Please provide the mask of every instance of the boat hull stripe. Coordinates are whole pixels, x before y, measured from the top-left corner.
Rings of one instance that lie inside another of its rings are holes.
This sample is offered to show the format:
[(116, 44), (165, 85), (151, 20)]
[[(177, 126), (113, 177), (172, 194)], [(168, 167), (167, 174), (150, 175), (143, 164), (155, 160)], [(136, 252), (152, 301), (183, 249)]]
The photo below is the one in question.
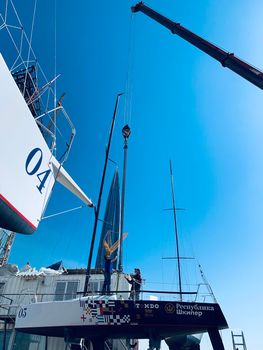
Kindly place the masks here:
[(1, 194), (0, 195), (0, 227), (5, 228), (12, 231), (17, 232), (28, 234), (32, 233), (36, 230), (36, 226), (29, 221), (21, 212), (17, 209)]

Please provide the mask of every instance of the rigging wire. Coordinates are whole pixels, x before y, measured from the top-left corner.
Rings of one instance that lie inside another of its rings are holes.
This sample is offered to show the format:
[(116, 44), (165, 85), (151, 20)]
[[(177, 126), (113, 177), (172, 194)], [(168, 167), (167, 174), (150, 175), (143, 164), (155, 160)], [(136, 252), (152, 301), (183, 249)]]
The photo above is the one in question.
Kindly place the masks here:
[(125, 88), (126, 95), (125, 93), (124, 114), (124, 125), (131, 125), (132, 106), (133, 88), (133, 81), (132, 81), (134, 65), (134, 57), (135, 35), (135, 17), (133, 13), (132, 13), (130, 18), (129, 37), (128, 59), (128, 63)]
[(30, 35), (29, 40), (29, 45), (27, 59), (27, 63), (29, 62), (31, 50), (32, 48), (32, 43), (34, 27), (35, 23), (36, 13), (37, 4), (37, 0), (35, 0), (34, 4), (32, 20)]
[[(22, 22), (19, 16), (15, 6), (11, 0), (10, 1), (14, 14), (18, 23), (20, 27), (19, 28), (15, 27), (16, 28), (21, 30), (21, 36), (20, 47), (18, 47), (12, 34), (9, 28), (12, 27), (7, 22), (7, 15), (9, 6), (8, 5), (8, 1), (10, 0), (7, 0), (6, 7), (5, 20), (2, 15), (1, 13), (0, 15), (2, 19), (3, 19), (5, 23), (5, 27), (10, 38), (18, 55), (11, 68), (10, 71), (12, 71), (16, 68), (17, 70), (19, 66), (15, 67), (14, 66), (18, 60), (18, 57), (21, 61), (22, 62), (18, 65), (23, 65), (25, 69), (26, 67), (27, 69), (26, 62), (22, 56), (23, 40), (24, 39), (29, 47), (29, 49), (33, 58), (36, 63), (37, 61), (36, 56), (29, 39), (23, 27)], [(38, 68), (40, 71), (46, 83), (48, 80), (40, 64), (38, 62), (37, 64)], [(32, 81), (32, 83), (35, 89), (37, 89), (37, 87), (34, 83), (34, 81)]]
[[(57, 14), (57, 1), (55, 0), (54, 3), (54, 46), (54, 75), (56, 78), (57, 74), (57, 18), (56, 20)], [(55, 143), (54, 150), (54, 155), (56, 156), (56, 141), (57, 121), (57, 115), (56, 110), (53, 115), (54, 121), (54, 139)], [(54, 109), (56, 109), (57, 101), (57, 83), (55, 79), (54, 86)]]
[[(20, 57), (21, 63), (26, 69), (26, 62), (23, 58), (22, 54), (23, 42), (22, 44), (23, 39), (23, 37), (27, 44), (30, 48), (31, 55), (33, 58), (36, 63), (37, 61), (37, 66), (45, 82), (48, 83), (49, 80), (48, 80), (46, 75), (41, 66), (37, 60), (36, 55), (31, 44), (30, 45), (30, 40), (24, 30), (22, 23), (15, 6), (12, 0), (11, 0), (7, 0), (6, 5), (5, 13), (5, 17), (4, 19), (1, 13), (0, 16), (3, 20), (5, 24), (5, 27), (10, 38), (18, 55), (17, 59), (16, 60), (12, 66), (10, 70), (13, 71), (14, 69), (14, 65)], [(14, 27), (21, 30), (21, 39), (20, 48), (18, 47), (10, 30), (9, 29), (11, 26), (7, 22), (7, 15), (9, 6), (8, 5), (9, 1), (12, 7), (15, 16), (20, 28)], [(48, 89), (54, 94), (53, 88), (51, 87)], [(37, 86), (32, 82), (34, 86), (35, 89), (37, 89)]]
[[(132, 92), (132, 76), (134, 56), (134, 14), (131, 14), (130, 19), (129, 25), (128, 44), (127, 70), (125, 82), (124, 106), (123, 123), (125, 125), (131, 125), (131, 114)], [(128, 253), (129, 249), (127, 249), (125, 253), (125, 260), (129, 262), (129, 258)]]
[[(45, 98), (47, 100), (40, 99), (39, 101), (44, 111), (46, 111), (46, 115), (48, 116), (48, 112), (50, 108), (51, 103), (53, 107), (53, 103), (52, 96), (56, 102), (56, 86), (50, 86), (49, 81), (46, 76), (42, 68), (37, 60), (35, 53), (32, 47), (32, 42), (35, 25), (36, 14), (37, 10), (37, 0), (35, 0), (35, 4), (34, 6), (30, 36), (28, 37), (24, 30), (21, 19), (15, 6), (12, 0), (6, 0), (5, 5), (5, 13), (2, 15), (0, 12), (0, 17), (3, 21), (3, 25), (1, 25), (1, 29), (5, 28), (6, 31), (9, 36), (15, 50), (17, 54), (13, 62), (10, 70), (11, 72), (17, 70), (21, 66), (25, 69), (27, 69), (30, 63), (34, 63), (39, 71), (44, 82), (48, 82), (44, 86), (48, 85), (48, 89)], [(57, 7), (56, 3), (55, 16), (55, 38), (54, 42), (55, 50), (55, 72), (57, 69), (57, 24), (56, 19)], [(13, 28), (20, 31), (19, 43), (16, 41), (11, 29)], [(32, 84), (36, 92), (38, 91), (38, 87), (32, 78)], [(54, 127), (55, 132), (61, 136), (63, 132), (58, 131), (57, 127)], [(27, 54), (26, 52), (27, 57), (24, 57), (23, 50), (26, 46)], [(16, 26), (11, 23), (15, 20), (17, 22)], [(25, 79), (23, 89), (25, 92), (25, 83), (27, 79)], [(12, 12), (12, 17), (8, 15)], [(7, 20), (12, 22), (7, 24)], [(26, 72), (27, 75), (31, 73)], [(49, 116), (50, 119), (53, 117)]]
[[(26, 85), (28, 73), (29, 62), (31, 54), (32, 43), (34, 27), (36, 14), (37, 0), (35, 0), (34, 4), (33, 13), (31, 28), (29, 40), (28, 47), (28, 51), (26, 65), (26, 74), (24, 83), (23, 96), (25, 96)], [(12, 3), (12, 0), (11, 1)]]
[(6, 24), (7, 20), (8, 8), (8, 0), (6, 0), (5, 9), (5, 16), (4, 21)]
[(87, 207), (87, 205), (83, 205), (76, 207), (66, 210), (60, 212), (45, 216), (42, 217), (41, 220), (50, 218), (64, 214), (80, 209), (84, 209), (83, 208)]
[[(23, 25), (17, 10), (12, 0), (6, 0), (5, 5), (4, 14), (0, 13), (0, 18), (4, 21), (0, 28), (1, 29), (5, 29), (13, 45), (16, 54), (11, 67), (10, 72), (14, 71), (14, 69), (18, 69), (21, 65), (26, 70), (24, 82), (22, 86), (23, 94), (25, 98), (26, 86), (29, 76), (35, 92), (36, 94), (38, 91), (38, 87), (28, 70), (29, 66), (31, 62), (35, 64), (36, 68), (38, 68), (42, 76), (42, 80), (46, 81), (48, 85), (49, 82), (44, 72), (36, 58), (36, 56), (32, 46), (33, 36), (35, 28), (38, 0), (34, 0), (31, 28), (29, 36), (25, 32)], [(48, 87), (46, 104), (41, 98), (40, 102), (45, 111), (48, 115), (51, 102), (53, 106), (52, 96), (53, 94), (55, 107), (53, 108), (56, 109), (56, 94), (57, 90), (56, 83), (56, 78), (55, 80), (54, 90)], [(54, 27), (54, 63), (55, 77), (56, 77), (57, 65), (57, 22), (56, 18), (57, 12), (57, 4), (55, 0), (55, 7), (54, 14), (55, 12)], [(65, 155), (67, 151), (69, 151), (74, 135), (74, 131), (72, 131), (70, 141), (66, 143), (66, 139), (60, 130), (59, 130), (55, 124), (54, 131), (60, 135), (67, 145), (67, 148), (63, 155), (63, 159), (59, 167), (57, 175), (55, 177), (55, 182), (63, 162), (65, 161)], [(12, 28), (19, 32), (19, 39), (17, 40), (14, 33), (12, 32)], [(46, 197), (43, 202), (42, 215), (43, 215), (46, 204)], [(66, 114), (66, 118), (69, 122), (69, 124), (74, 130), (74, 127)], [(79, 208), (75, 208), (64, 212), (66, 212), (78, 209)], [(53, 217), (62, 213), (52, 215)], [(55, 187), (52, 186), (52, 193)]]

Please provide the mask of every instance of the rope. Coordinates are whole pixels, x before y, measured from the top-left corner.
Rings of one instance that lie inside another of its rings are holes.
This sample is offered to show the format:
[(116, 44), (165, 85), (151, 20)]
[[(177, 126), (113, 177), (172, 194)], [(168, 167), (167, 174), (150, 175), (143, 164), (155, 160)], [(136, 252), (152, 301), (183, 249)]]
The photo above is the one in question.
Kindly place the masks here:
[[(22, 24), (15, 7), (11, 0), (11, 4), (13, 8), (14, 13), (19, 24), (19, 27), (7, 24), (6, 19), (7, 21), (8, 5), (8, 0), (6, 2), (5, 15), (5, 19), (0, 13), (0, 18), (3, 20), (3, 24), (0, 29), (6, 28), (8, 34), (12, 42), (17, 53), (17, 56), (11, 67), (10, 71), (12, 71), (19, 67), (22, 64), (24, 68), (27, 68), (30, 61), (28, 56), (27, 63), (27, 65), (23, 58), (21, 54), (23, 46), (23, 39), (24, 37), (27, 42), (29, 47), (29, 51), (28, 55), (30, 55), (30, 51), (32, 51), (34, 59), (36, 62), (36, 58), (31, 45), (25, 32), (24, 32)], [(19, 48), (13, 37), (9, 28), (11, 28), (21, 30), (20, 44)], [(33, 79), (32, 81), (33, 85), (35, 89), (36, 90), (37, 90), (37, 86), (35, 85)], [(43, 75), (43, 77), (47, 80), (40, 66), (39, 67)], [(21, 63), (16, 66), (15, 66), (20, 58), (21, 62)], [(34, 19), (35, 17), (36, 4), (35, 2)], [(33, 31), (34, 23), (33, 25), (32, 23), (32, 33)], [(24, 85), (24, 89), (23, 94), (25, 90), (25, 83)], [(32, 40), (32, 34), (31, 36), (31, 42)]]
[(66, 213), (74, 211), (80, 209), (87, 207), (87, 205), (84, 205), (80, 206), (70, 209), (63, 211), (57, 213), (42, 217), (42, 219), (40, 220), (51, 218), (59, 215), (66, 214)]
[[(12, 59), (14, 60), (10, 69), (11, 73), (15, 69), (21, 68), (26, 69), (25, 80), (23, 86), (23, 94), (25, 97), (26, 87), (26, 83), (30, 74), (28, 70), (30, 63), (33, 62), (41, 73), (41, 77), (46, 84), (50, 84), (43, 70), (37, 61), (35, 53), (32, 47), (32, 43), (36, 20), (36, 16), (38, 1), (34, 0), (34, 5), (33, 10), (31, 27), (29, 37), (25, 32), (20, 17), (14, 4), (13, 0), (5, 0), (5, 12), (2, 16), (0, 12), (0, 18), (2, 19), (3, 23), (0, 28), (5, 29), (13, 45), (16, 55)], [(53, 106), (52, 95), (54, 96), (54, 103), (56, 109), (56, 80), (53, 88), (49, 87), (46, 98), (45, 100), (40, 99), (41, 106), (46, 111), (48, 110), (52, 102)], [(57, 64), (57, 23), (56, 19), (57, 11), (57, 5), (55, 0), (55, 7), (54, 14), (55, 12), (54, 27), (54, 51), (55, 49), (54, 62), (55, 76), (56, 78)], [(68, 152), (72, 139), (68, 142), (62, 132), (55, 125), (54, 128), (56, 132), (55, 136), (58, 133), (67, 146), (65, 153)], [(13, 34), (12, 31), (13, 28), (20, 31), (18, 40)], [(38, 88), (33, 79), (31, 79), (35, 92), (38, 93)], [(44, 209), (47, 203), (47, 199), (46, 196), (43, 202), (42, 214), (43, 216)], [(55, 178), (58, 176), (62, 162), (59, 167), (57, 176)], [(52, 186), (51, 194), (52, 192), (55, 186)], [(69, 210), (69, 211), (76, 210), (77, 208)], [(52, 216), (59, 215), (60, 214), (56, 214)], [(10, 20), (10, 23), (6, 22)], [(24, 50), (25, 54), (22, 54)]]
[[(31, 30), (30, 39), (25, 32), (20, 18), (14, 4), (12, 0), (6, 0), (5, 8), (5, 12), (4, 17), (0, 12), (0, 17), (4, 23), (2, 27), (6, 29), (8, 34), (17, 53), (17, 56), (11, 67), (10, 71), (17, 69), (22, 65), (26, 70), (30, 62), (35, 62), (37, 65), (37, 67), (46, 84), (49, 82), (41, 66), (38, 62), (34, 51), (32, 47), (32, 41), (35, 22), (37, 4), (37, 0), (35, 0)], [(54, 95), (54, 102), (56, 99), (56, 84), (54, 84), (54, 87), (50, 86), (49, 85), (46, 102), (41, 99), (40, 98), (40, 102), (43, 110), (47, 110), (51, 99)], [(11, 25), (7, 23), (7, 15), (10, 11), (11, 6), (15, 18), (18, 23), (19, 27)], [(20, 29), (21, 31), (20, 43), (18, 45), (10, 30), (10, 28)], [(25, 61), (22, 55), (23, 47), (25, 46), (23, 42), (27, 42), (28, 48), (27, 61)], [(57, 62), (56, 58), (57, 46), (57, 33), (56, 35), (57, 29), (55, 29), (55, 71), (57, 70)], [(37, 91), (38, 88), (33, 80), (32, 82), (35, 90)], [(56, 15), (57, 9), (55, 9), (55, 28), (57, 27), (56, 19)], [(33, 58), (30, 61), (30, 55)], [(24, 92), (25, 90), (25, 84), (24, 86)], [(18, 62), (21, 61), (21, 63)]]
[(132, 101), (132, 92), (133, 84), (132, 80), (134, 63), (134, 44), (135, 40), (134, 29), (134, 14), (131, 14), (129, 33), (129, 43), (128, 60), (128, 64), (126, 80), (126, 88), (125, 86), (126, 93), (125, 97), (124, 114), (124, 125), (128, 124), (129, 126), (131, 123)]
[[(54, 22), (54, 75), (56, 78), (57, 74), (57, 22), (56, 18), (57, 14), (57, 2), (58, 1), (54, 0), (54, 17), (55, 15)], [(56, 107), (57, 101), (57, 83), (55, 80), (54, 85), (54, 110)], [(55, 143), (56, 141), (57, 123), (57, 116), (55, 111), (54, 114), (54, 129)], [(54, 150), (54, 154), (56, 157), (56, 146), (55, 144)]]
[[(9, 35), (18, 54), (18, 56), (14, 62), (10, 70), (12, 71), (14, 68), (14, 66), (18, 60), (19, 57), (22, 65), (27, 69), (30, 61), (29, 59), (31, 54), (35, 62), (36, 62), (36, 56), (33, 50), (32, 46), (32, 42), (34, 27), (36, 14), (37, 0), (35, 0), (31, 30), (30, 38), (29, 40), (23, 28), (22, 23), (19, 16), (17, 11), (12, 1), (13, 0), (10, 0), (13, 10), (20, 27), (21, 31), (21, 35), (20, 48), (16, 45), (15, 41), (8, 27), (10, 27), (6, 22), (6, 25), (7, 31)], [(23, 44), (23, 38), (24, 38), (28, 45), (28, 52), (27, 61), (24, 61), (24, 60), (21, 53), (22, 52)], [(39, 68), (45, 80), (48, 81), (40, 65), (38, 65)], [(37, 90), (37, 87), (32, 80), (35, 90)], [(7, 12), (8, 4), (6, 7), (6, 19), (7, 17)], [(25, 88), (25, 84), (23, 94), (24, 96)], [(25, 81), (26, 83), (26, 78)]]
[(5, 24), (7, 20), (8, 6), (8, 0), (6, 0), (5, 12), (5, 16), (4, 20)]
[[(21, 53), (22, 51), (23, 43), (22, 45), (23, 39), (27, 42), (32, 57), (36, 63), (37, 61), (36, 55), (33, 49), (29, 39), (27, 35), (23, 29), (23, 26), (17, 11), (12, 1), (13, 0), (10, 0), (14, 13), (18, 22), (19, 23), (22, 34), (21, 35), (21, 40), (20, 49), (18, 48), (12, 35), (5, 20), (5, 24), (9, 35), (18, 54), (18, 56), (21, 60), (21, 61), (25, 68), (27, 68), (26, 63), (23, 58)], [(46, 76), (40, 64), (38, 62), (37, 64), (38, 68), (42, 75), (46, 83), (49, 81)], [(8, 4), (6, 6), (6, 13), (5, 18), (7, 18), (7, 12)], [(54, 94), (52, 87), (50, 87), (50, 91)], [(11, 68), (11, 72), (14, 68), (14, 63)], [(35, 0), (35, 11), (36, 9), (36, 4), (37, 0)], [(32, 28), (34, 28), (33, 22), (32, 24)], [(37, 88), (35, 85), (33, 87)], [(15, 63), (18, 60), (16, 59)], [(7, 0), (7, 4), (8, 2), (8, 0)], [(35, 13), (34, 16), (35, 18)], [(1, 16), (3, 19), (2, 15)]]
[[(36, 14), (37, 0), (35, 0), (34, 5), (32, 21), (31, 30), (30, 34), (28, 52), (26, 65), (28, 70), (30, 55), (32, 47), (32, 42), (34, 27)], [(23, 94), (24, 96), (26, 85), (26, 81), (27, 79), (25, 79), (24, 86), (24, 90)], [(28, 73), (26, 71), (26, 78)]]

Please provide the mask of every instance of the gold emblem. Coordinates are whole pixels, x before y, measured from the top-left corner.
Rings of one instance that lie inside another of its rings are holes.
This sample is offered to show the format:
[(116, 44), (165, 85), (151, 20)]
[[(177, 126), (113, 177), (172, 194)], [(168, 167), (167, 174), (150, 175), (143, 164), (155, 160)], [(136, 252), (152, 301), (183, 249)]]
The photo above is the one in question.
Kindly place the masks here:
[(166, 313), (167, 313), (171, 314), (175, 312), (175, 306), (172, 304), (171, 303), (167, 303), (164, 308)]

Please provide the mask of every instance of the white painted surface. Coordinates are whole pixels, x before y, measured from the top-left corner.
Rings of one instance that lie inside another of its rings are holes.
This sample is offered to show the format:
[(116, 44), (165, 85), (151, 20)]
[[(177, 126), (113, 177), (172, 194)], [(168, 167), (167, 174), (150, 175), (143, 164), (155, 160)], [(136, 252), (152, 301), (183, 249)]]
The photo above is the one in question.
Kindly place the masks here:
[(65, 170), (64, 168), (60, 166), (59, 162), (53, 156), (51, 161), (52, 163), (53, 172), (57, 181), (60, 183), (88, 206), (92, 206), (93, 204), (92, 202), (80, 188)]
[(16, 209), (18, 215), (25, 218), (29, 222), (36, 228), (37, 228), (51, 193), (52, 188), (56, 178), (68, 189), (81, 199), (86, 205), (92, 205), (91, 201), (52, 155), (24, 99), (11, 74), (1, 54), (0, 55), (0, 122), (1, 128), (0, 147), (1, 151), (0, 155), (1, 169), (0, 195)]
[[(50, 194), (54, 181), (54, 176), (49, 176), (41, 193), (38, 188), (40, 181), (37, 174), (50, 169), (50, 163), (51, 153), (30, 111), (23, 97), (6, 65), (1, 53), (0, 55), (0, 104), (1, 108), (0, 117), (1, 132), (0, 143), (1, 155), (0, 153), (1, 171), (0, 194), (4, 197), (29, 221), (36, 227), (38, 226), (42, 213)], [(28, 175), (26, 168), (26, 161), (31, 151), (37, 148), (41, 149), (28, 166), (29, 173), (33, 169), (36, 164), (36, 160), (42, 151), (42, 161), (35, 175)]]

